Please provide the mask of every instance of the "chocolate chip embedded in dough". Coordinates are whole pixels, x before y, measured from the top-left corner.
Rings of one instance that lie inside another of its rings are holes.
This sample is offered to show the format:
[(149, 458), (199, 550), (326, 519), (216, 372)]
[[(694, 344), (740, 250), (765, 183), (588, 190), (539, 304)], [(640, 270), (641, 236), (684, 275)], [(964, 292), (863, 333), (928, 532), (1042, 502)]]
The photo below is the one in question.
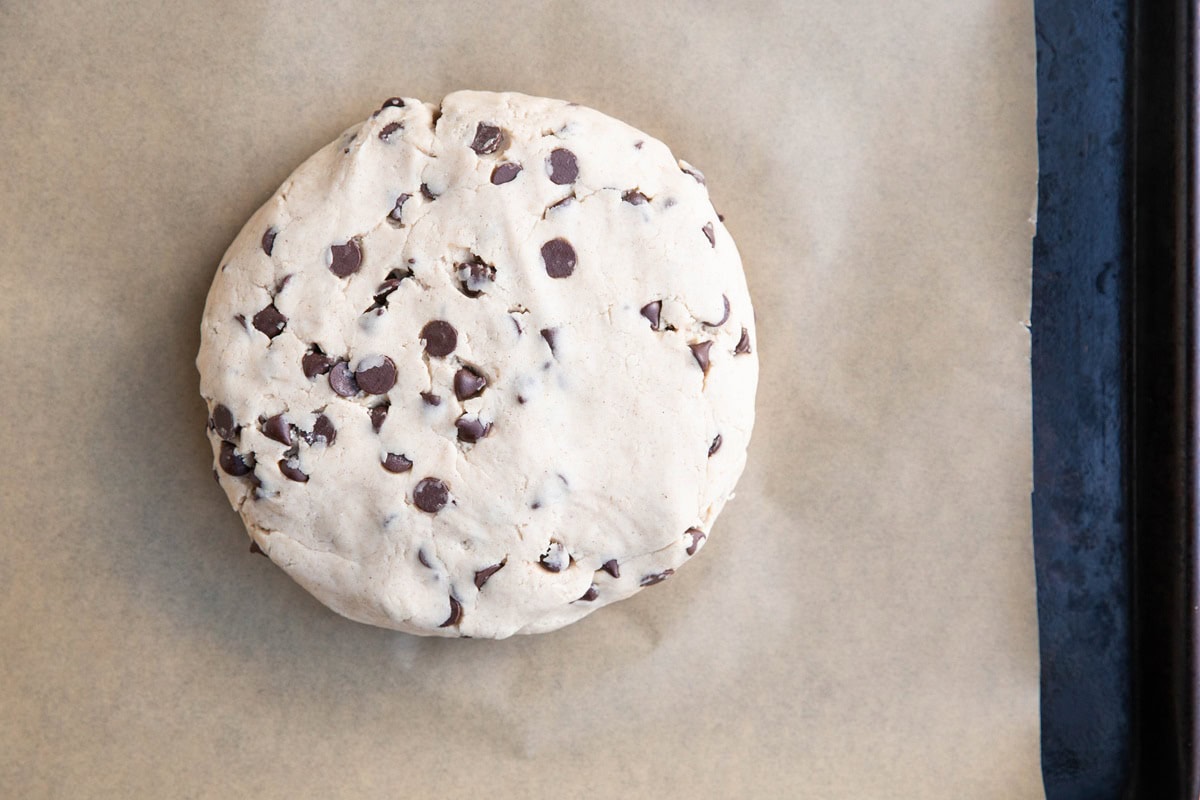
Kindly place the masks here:
[(385, 402), (370, 408), (369, 414), (373, 430), (377, 433), (380, 431), (390, 409), (390, 404)]
[(281, 459), (278, 463), (279, 470), (284, 476), (293, 481), (303, 483), (309, 481), (309, 476), (300, 469), (298, 460), (293, 457)]
[(418, 482), (413, 491), (413, 502), (419, 509), (428, 513), (435, 513), (441, 510), (448, 503), (449, 497), (448, 487), (439, 478), (427, 477)]
[(718, 327), (727, 322), (730, 316), (730, 303), (726, 295), (722, 295), (723, 305), (723, 315), (717, 322), (711, 322), (701, 321), (701, 324), (711, 327)]
[(612, 559), (601, 564), (601, 569), (614, 578), (620, 578), (620, 570), (618, 561), (616, 559)]
[(487, 380), (469, 367), (462, 367), (456, 373), (453, 380), (455, 396), (460, 400), (465, 400), (479, 395), (487, 386)]
[(431, 406), (439, 406), (441, 402), (441, 397), (431, 392), (423, 392), (419, 394), (425, 404)]
[(494, 266), (484, 263), (477, 256), (470, 261), (458, 264), (456, 270), (460, 291), (465, 295), (472, 298), (476, 298), (483, 294), (483, 290), (491, 286), (495, 279), (496, 271)]
[(287, 319), (272, 303), (255, 314), (252, 320), (253, 326), (268, 337), (273, 338), (281, 333), (286, 325)]
[(219, 404), (214, 408), (210, 423), (213, 429), (222, 440), (231, 440), (237, 437), (239, 427), (236, 423), (234, 416), (231, 410), (223, 404)]
[(497, 126), (480, 122), (477, 127), (475, 135), (470, 147), (478, 155), (492, 154), (499, 148), (504, 136), (503, 131)]
[(734, 355), (751, 354), (751, 349), (750, 340), (747, 329), (743, 327), (741, 330), (741, 336), (734, 350)]
[(500, 562), (484, 568), (475, 572), (474, 581), (477, 589), (482, 589), (490, 577), (503, 568), (506, 564), (507, 558)]
[(302, 369), (306, 377), (310, 378), (314, 378), (319, 375), (328, 373), (337, 361), (323, 353), (320, 348), (314, 345), (302, 358)]
[(384, 142), (389, 141), (390, 137), (398, 131), (402, 130), (404, 126), (402, 122), (397, 121), (386, 124), (380, 131), (377, 137)]
[(565, 148), (554, 149), (547, 160), (548, 172), (551, 182), (561, 186), (574, 182), (578, 176), (578, 165), (575, 153)]
[(247, 458), (238, 452), (231, 442), (223, 441), (218, 459), (219, 465), (223, 471), (232, 476), (239, 477), (249, 474), (253, 468), (253, 460)]
[(319, 414), (315, 420), (309, 441), (310, 443), (322, 442), (327, 446), (331, 445), (336, 441), (337, 431), (331, 419), (326, 414)]
[(546, 553), (542, 554), (539, 560), (539, 565), (544, 569), (553, 573), (557, 573), (562, 571), (568, 567), (570, 563), (570, 557), (562, 543), (552, 540)]
[(413, 466), (413, 462), (402, 454), (387, 453), (382, 461), (382, 465), (387, 471), (398, 474), (407, 472), (411, 470)]
[(675, 573), (673, 569), (668, 569), (658, 573), (651, 574), (644, 576), (638, 584), (642, 587), (652, 586), (665, 580)]
[(329, 370), (329, 384), (335, 393), (343, 397), (354, 397), (359, 390), (354, 374), (351, 370), (347, 361), (340, 360)]
[(709, 241), (711, 246), (715, 248), (715, 234), (712, 222), (706, 224), (702, 227), (702, 231)]
[(572, 274), (576, 265), (576, 253), (573, 247), (565, 238), (555, 238), (545, 243), (541, 248), (541, 254), (547, 274), (552, 278), (566, 278)]
[(402, 210), (406, 201), (411, 198), (411, 194), (407, 193), (401, 193), (397, 198), (393, 207), (389, 212), (388, 219), (391, 223), (399, 225), (402, 221)]
[[(395, 363), (388, 356), (382, 356), (380, 361), (380, 357), (367, 359), (360, 363), (360, 367), (355, 373), (355, 380), (361, 390), (369, 394), (380, 395), (385, 393), (395, 385), (397, 377), (397, 371)], [(371, 365), (363, 368), (362, 364), (367, 363)]]
[(685, 162), (681, 162), (680, 167), (681, 171), (690, 176), (702, 185), (706, 185), (706, 180), (704, 174)]
[(686, 549), (687, 555), (692, 556), (695, 554), (701, 541), (706, 538), (706, 534), (702, 531), (696, 528), (690, 528), (684, 534), (691, 537), (691, 543)]
[(589, 602), (596, 600), (598, 594), (596, 586), (594, 584), (589, 587), (589, 589), (577, 600)]
[(356, 239), (352, 239), (343, 244), (335, 244), (330, 247), (330, 261), (329, 268), (332, 273), (341, 278), (345, 278), (359, 271), (362, 263), (362, 252), (360, 243)]
[(457, 437), (459, 441), (466, 443), (475, 443), (482, 439), (487, 437), (493, 427), (491, 423), (484, 423), (475, 417), (468, 417), (464, 415), (456, 420), (455, 424), (458, 432)]
[(290, 447), (293, 443), (293, 438), (291, 432), (291, 426), (284, 418), (283, 414), (277, 414), (263, 421), (262, 426), (263, 433), (269, 438)]
[(706, 375), (710, 366), (710, 357), (709, 352), (712, 345), (712, 341), (706, 341), (690, 344), (689, 346), (696, 361)]
[(505, 162), (496, 166), (492, 172), (490, 180), (493, 185), (502, 185), (507, 183), (513, 181), (522, 170), (522, 166), (518, 163), (514, 162)]
[(708, 456), (711, 457), (720, 449), (722, 442), (722, 436), (718, 433), (712, 442), (708, 451)]
[(463, 610), (460, 602), (452, 596), (449, 597), (450, 611), (448, 618), (438, 627), (443, 628), (455, 626), (461, 622), (463, 615)]
[(269, 227), (264, 233), (261, 240), (261, 245), (263, 250), (266, 255), (270, 256), (272, 255), (274, 243), (278, 232), (274, 227)]
[(427, 568), (433, 569), (433, 566), (428, 559), (423, 549), (419, 549), (418, 554), (418, 559), (421, 564)]
[(420, 337), (424, 342), (425, 351), (431, 356), (438, 357), (445, 357), (455, 350), (457, 343), (457, 330), (449, 323), (442, 320), (432, 320), (423, 327), (420, 333)]
[(540, 332), (541, 336), (546, 342), (550, 349), (552, 354), (556, 354), (556, 350), (555, 350), (558, 331), (556, 328), (543, 328)]
[(386, 100), (382, 105), (380, 110), (392, 107), (402, 108), (405, 107), (405, 103), (403, 99), (398, 97), (393, 97)]
[(436, 200), (438, 195), (434, 194), (427, 184), (422, 183), (420, 187), (420, 191), (425, 200), (432, 201)]
[(622, 193), (622, 200), (632, 205), (640, 205), (648, 203), (648, 198), (644, 194), (637, 190), (630, 190)]
[(661, 301), (654, 301), (647, 304), (640, 309), (640, 314), (644, 317), (649, 320), (651, 329), (655, 331), (659, 331), (661, 310), (662, 305)]

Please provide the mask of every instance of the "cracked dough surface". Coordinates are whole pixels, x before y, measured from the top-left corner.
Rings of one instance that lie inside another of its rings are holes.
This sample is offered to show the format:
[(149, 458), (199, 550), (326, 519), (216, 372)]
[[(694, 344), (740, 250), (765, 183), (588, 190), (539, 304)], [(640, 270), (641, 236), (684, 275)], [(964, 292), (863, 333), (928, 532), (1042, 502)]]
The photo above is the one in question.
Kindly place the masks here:
[(253, 216), (226, 252), (208, 295), (197, 362), (220, 485), (243, 518), (255, 545), (328, 607), (352, 619), (419, 635), (497, 637), (554, 630), (666, 578), (700, 550), (744, 467), (753, 418), (758, 366), (752, 308), (737, 250), (710, 202), (702, 175), (652, 137), (592, 109), (513, 93), (456, 92), (437, 105), (396, 97), (307, 160)]

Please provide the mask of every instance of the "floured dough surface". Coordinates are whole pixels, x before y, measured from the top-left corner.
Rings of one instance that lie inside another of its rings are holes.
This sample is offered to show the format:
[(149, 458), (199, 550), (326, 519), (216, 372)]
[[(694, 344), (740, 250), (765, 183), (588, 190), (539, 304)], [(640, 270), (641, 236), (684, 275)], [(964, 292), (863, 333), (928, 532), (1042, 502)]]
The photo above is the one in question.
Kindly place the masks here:
[(219, 481), (260, 549), (325, 604), (351, 619), (419, 634), (485, 637), (551, 631), (669, 576), (700, 549), (745, 465), (757, 379), (753, 312), (737, 250), (709, 200), (703, 176), (639, 130), (585, 107), (517, 94), (456, 92), (439, 106), (397, 97), (306, 161), (247, 223), (222, 260), (205, 307), (198, 364)]

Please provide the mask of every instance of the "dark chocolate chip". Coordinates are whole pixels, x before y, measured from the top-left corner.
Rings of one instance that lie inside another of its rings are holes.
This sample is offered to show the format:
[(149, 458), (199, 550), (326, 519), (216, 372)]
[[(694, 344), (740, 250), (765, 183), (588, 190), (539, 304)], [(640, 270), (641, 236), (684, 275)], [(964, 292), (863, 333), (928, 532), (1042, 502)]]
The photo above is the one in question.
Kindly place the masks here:
[(706, 534), (702, 531), (696, 528), (690, 528), (684, 534), (691, 537), (691, 543), (686, 549), (687, 555), (692, 556), (695, 554), (699, 546), (700, 541), (706, 538)]
[(633, 205), (640, 205), (648, 202), (648, 198), (644, 194), (637, 190), (630, 190), (622, 193), (622, 200)]
[(478, 126), (470, 148), (479, 155), (494, 153), (499, 147), (503, 138), (503, 132), (499, 127), (480, 122)]
[(690, 176), (702, 185), (706, 184), (705, 176), (698, 170), (690, 166), (683, 166), (681, 163), (680, 167), (682, 171)]
[(282, 474), (291, 480), (302, 483), (308, 481), (309, 476), (299, 469), (299, 461), (294, 458), (286, 458), (281, 460), (277, 463)]
[(712, 442), (708, 451), (708, 456), (711, 457), (719, 450), (722, 444), (722, 436), (718, 433)]
[(413, 502), (419, 509), (428, 513), (435, 513), (441, 510), (447, 503), (449, 499), (448, 487), (439, 478), (427, 477), (418, 482), (413, 491)]
[(431, 201), (435, 200), (437, 197), (437, 195), (433, 194), (427, 184), (423, 183), (420, 187), (420, 191), (423, 196), (426, 200)]
[(323, 441), (326, 446), (332, 445), (336, 441), (337, 431), (331, 419), (327, 415), (319, 414), (314, 422), (313, 429), (309, 438), (310, 444), (319, 441)]
[(460, 291), (465, 295), (472, 298), (477, 298), (483, 293), (483, 289), (495, 281), (496, 270), (494, 266), (485, 263), (476, 256), (472, 261), (457, 264), (456, 273), (460, 283)]
[(709, 352), (712, 345), (712, 341), (705, 341), (688, 345), (691, 350), (696, 361), (706, 375), (710, 366), (710, 359)]
[(594, 584), (589, 587), (589, 589), (577, 600), (590, 602), (596, 600), (598, 594), (596, 586)]
[(574, 202), (575, 198), (574, 194), (571, 194), (554, 203), (547, 207), (543, 215), (543, 219), (545, 219), (547, 213), (567, 206)]
[(433, 569), (433, 566), (428, 559), (423, 549), (419, 549), (418, 554), (418, 559), (421, 564), (427, 568)]
[(386, 402), (370, 408), (369, 413), (373, 430), (377, 433), (380, 431), (390, 409), (390, 404)]
[(407, 193), (403, 193), (398, 196), (393, 208), (388, 215), (389, 221), (395, 224), (402, 223), (402, 211), (404, 203), (411, 198), (411, 194)]
[(360, 269), (362, 262), (362, 251), (359, 242), (354, 238), (343, 244), (335, 244), (330, 247), (330, 263), (329, 268), (337, 277), (344, 278), (355, 273)]
[(302, 357), (302, 368), (305, 376), (311, 379), (319, 375), (329, 372), (333, 365), (336, 363), (334, 359), (324, 354), (319, 347), (315, 347)]
[(387, 453), (382, 462), (383, 467), (388, 471), (394, 473), (404, 473), (410, 471), (414, 463), (402, 454)]
[(361, 368), (355, 372), (355, 379), (360, 389), (369, 394), (381, 395), (385, 393), (395, 385), (397, 376), (396, 364), (388, 356), (383, 356), (381, 363), (365, 368)]
[(702, 231), (709, 241), (711, 246), (715, 248), (715, 234), (712, 222), (706, 224), (702, 227)]
[(249, 553), (261, 555), (267, 558), (267, 554), (261, 548), (256, 541), (252, 541), (249, 549)]
[(547, 161), (550, 181), (556, 184), (565, 185), (574, 182), (578, 176), (578, 166), (576, 156), (570, 150), (563, 148), (558, 148), (552, 151)]
[(276, 286), (275, 293), (276, 295), (283, 291), (293, 278), (293, 273), (288, 273), (279, 280)]
[(747, 328), (741, 328), (741, 336), (734, 350), (734, 354), (738, 355), (751, 353), (751, 347)]
[(608, 574), (614, 578), (620, 578), (620, 571), (618, 562), (616, 559), (612, 559), (602, 564), (601, 569), (608, 573)]
[(441, 402), (440, 396), (431, 392), (423, 392), (419, 394), (426, 405), (433, 406), (438, 406)]
[(450, 611), (448, 618), (438, 627), (443, 628), (455, 626), (461, 622), (463, 614), (461, 603), (452, 596), (449, 597)]
[(379, 140), (388, 141), (391, 136), (398, 131), (403, 129), (403, 123), (398, 121), (397, 121), (386, 124), (380, 131), (378, 135)]
[(505, 162), (496, 166), (492, 172), (490, 180), (493, 185), (501, 185), (513, 181), (522, 170), (521, 164), (513, 162)]
[(642, 149), (644, 145), (644, 141), (640, 140), (638, 140), (638, 141), (634, 143), (634, 148), (640, 150)]
[(555, 238), (545, 243), (541, 248), (541, 255), (548, 275), (553, 278), (565, 278), (572, 274), (576, 265), (576, 252), (570, 243), (562, 238)]
[(557, 573), (566, 569), (570, 563), (570, 557), (562, 543), (552, 540), (546, 553), (542, 554), (539, 560), (540, 566), (550, 572)]
[(354, 374), (345, 360), (336, 362), (329, 372), (329, 384), (335, 393), (343, 397), (354, 397), (359, 391)]
[(274, 243), (277, 235), (277, 230), (273, 227), (269, 227), (264, 233), (261, 240), (261, 245), (263, 250), (266, 255), (270, 256), (272, 255)]
[(555, 347), (558, 330), (555, 328), (544, 328), (539, 332), (548, 345), (552, 354), (555, 354)]
[(507, 557), (501, 562), (484, 568), (475, 572), (474, 581), (477, 589), (482, 589), (487, 580), (506, 565)]
[(234, 316), (235, 320), (245, 328), (247, 324), (246, 318), (245, 318), (244, 314), (239, 313)]
[(661, 572), (644, 576), (640, 582), (640, 586), (645, 587), (654, 585), (660, 583), (675, 573), (673, 569), (668, 569)]
[(722, 224), (725, 220), (725, 216), (719, 212), (717, 214), (718, 221), (722, 222)]
[(403, 99), (398, 97), (393, 97), (386, 100), (382, 105), (380, 110), (390, 107), (404, 108), (405, 104)]
[(468, 399), (479, 395), (487, 385), (486, 379), (469, 367), (462, 367), (456, 372), (453, 382), (455, 395), (460, 400)]
[(424, 342), (425, 351), (430, 355), (436, 357), (445, 357), (455, 350), (457, 343), (457, 330), (449, 323), (442, 320), (434, 320), (427, 323), (420, 332), (420, 337)]
[(730, 316), (730, 303), (726, 295), (722, 295), (723, 305), (723, 315), (717, 322), (709, 322), (701, 321), (701, 324), (711, 327), (718, 327), (727, 322)]
[(281, 333), (287, 323), (287, 319), (272, 303), (255, 314), (252, 320), (253, 327), (269, 337), (273, 338)]
[(223, 440), (218, 460), (222, 470), (232, 476), (244, 476), (253, 470), (252, 462), (248, 462), (246, 458), (237, 452), (235, 446), (230, 442)]
[(651, 329), (655, 331), (659, 331), (661, 309), (662, 305), (661, 301), (654, 301), (640, 308), (640, 314), (649, 320)]
[(286, 422), (282, 414), (277, 414), (265, 420), (262, 424), (262, 431), (269, 438), (288, 446), (292, 446), (293, 442), (290, 424)]
[(482, 423), (478, 418), (468, 417), (464, 415), (456, 420), (455, 424), (458, 432), (457, 435), (458, 440), (465, 443), (474, 443), (486, 437), (490, 432), (492, 428), (492, 423)]
[(237, 437), (238, 429), (232, 411), (223, 404), (218, 404), (214, 409), (210, 423), (213, 429), (222, 440), (231, 440)]

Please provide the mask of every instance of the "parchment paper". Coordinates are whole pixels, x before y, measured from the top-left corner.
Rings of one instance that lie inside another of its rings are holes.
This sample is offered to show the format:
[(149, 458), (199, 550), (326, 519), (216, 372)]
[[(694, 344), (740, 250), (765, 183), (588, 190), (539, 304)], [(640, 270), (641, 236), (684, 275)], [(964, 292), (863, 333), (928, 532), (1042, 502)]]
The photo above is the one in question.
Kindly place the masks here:
[[(1035, 172), (1034, 33), (1028, 0), (532, 3), (38, 1), (0, 4), (0, 416), (3, 542), (0, 571), (0, 797), (488, 797), (1039, 798), (1036, 641), (1029, 497), (1031, 476), (1027, 316)], [(240, 523), (213, 482), (194, 364), (202, 302), (219, 258), (243, 222), (301, 160), (394, 93), (437, 99), (454, 88), (508, 89), (578, 100), (645, 129), (701, 168), (742, 252), (758, 310), (763, 377), (750, 468), (703, 554), (672, 580), (556, 634), (497, 642), (423, 640), (350, 623), (325, 610), (264, 559), (251, 555)]]

